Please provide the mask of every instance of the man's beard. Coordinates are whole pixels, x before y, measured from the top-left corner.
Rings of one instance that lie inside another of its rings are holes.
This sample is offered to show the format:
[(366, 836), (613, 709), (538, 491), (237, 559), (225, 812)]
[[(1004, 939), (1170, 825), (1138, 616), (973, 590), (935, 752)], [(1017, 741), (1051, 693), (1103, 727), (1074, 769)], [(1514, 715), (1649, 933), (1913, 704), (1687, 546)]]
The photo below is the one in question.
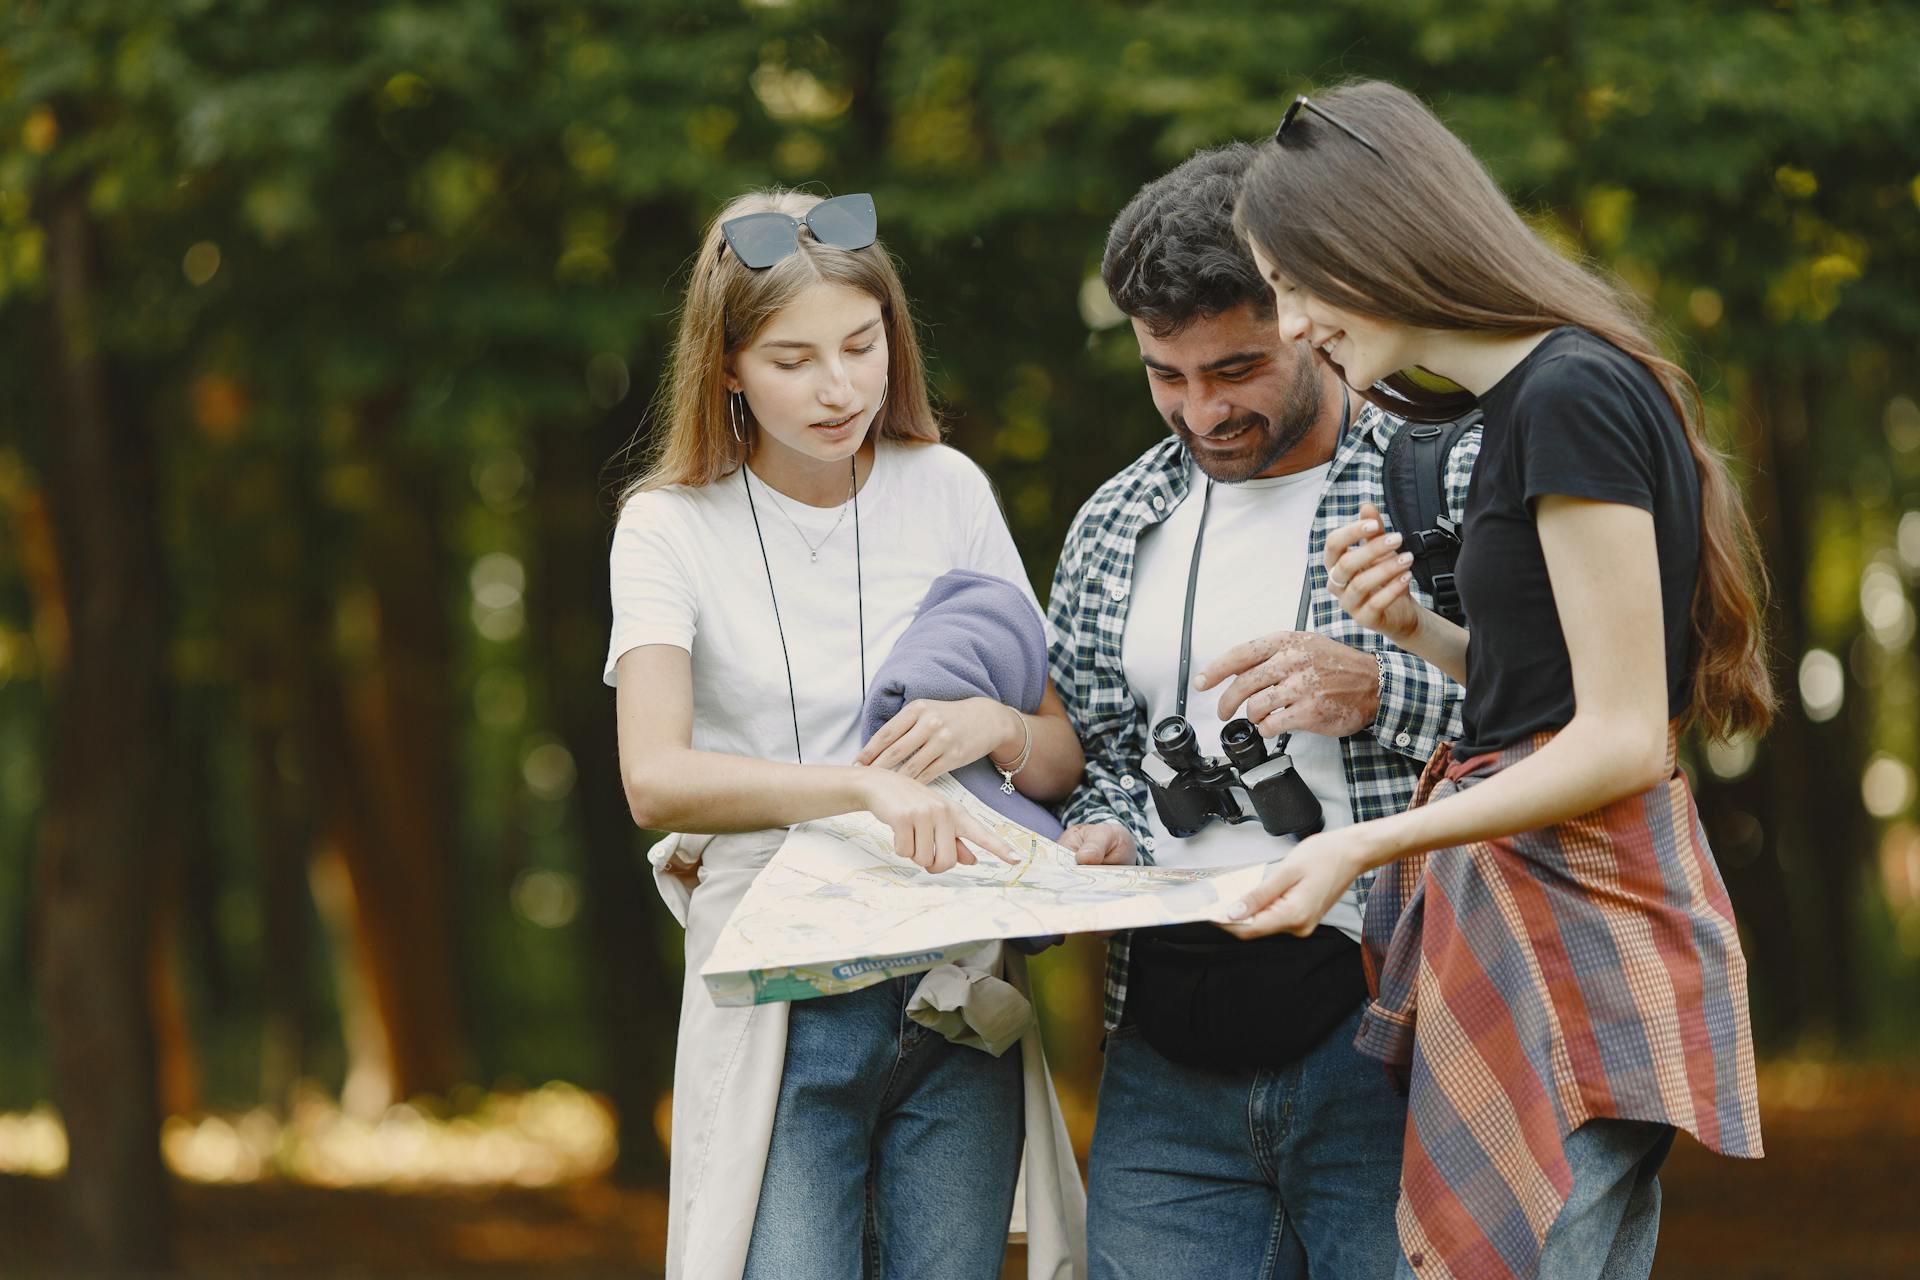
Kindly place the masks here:
[(1320, 381), (1308, 355), (1273, 417), (1252, 413), (1239, 415), (1215, 429), (1217, 433), (1228, 433), (1243, 426), (1250, 428), (1232, 453), (1215, 452), (1198, 443), (1179, 412), (1174, 415), (1171, 423), (1205, 475), (1219, 483), (1241, 483), (1262, 473), (1299, 445), (1311, 431), (1321, 412)]

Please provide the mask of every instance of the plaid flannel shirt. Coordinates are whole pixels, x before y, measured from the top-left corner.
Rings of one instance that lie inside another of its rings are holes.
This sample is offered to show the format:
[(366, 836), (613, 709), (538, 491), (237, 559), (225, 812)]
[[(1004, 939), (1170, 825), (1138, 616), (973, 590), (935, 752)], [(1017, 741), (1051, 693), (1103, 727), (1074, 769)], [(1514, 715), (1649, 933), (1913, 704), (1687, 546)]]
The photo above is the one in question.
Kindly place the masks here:
[[(1099, 488), (1079, 511), (1066, 540), (1051, 588), (1049, 607), (1051, 676), (1086, 752), (1086, 775), (1061, 812), (1065, 824), (1117, 821), (1131, 833), (1145, 863), (1153, 861), (1145, 806), (1150, 796), (1138, 768), (1147, 748), (1146, 707), (1127, 684), (1121, 655), (1138, 540), (1142, 532), (1172, 515), (1190, 490), (1191, 454), (1178, 439), (1169, 436)], [(1354, 821), (1384, 817), (1407, 808), (1425, 763), (1441, 740), (1459, 737), (1461, 688), (1421, 659), (1405, 653), (1349, 618), (1327, 588), (1323, 552), (1329, 531), (1358, 519), (1360, 505), (1371, 500), (1385, 513), (1384, 448), (1402, 421), (1367, 404), (1342, 434), (1309, 535), (1308, 570), (1313, 579), (1308, 629), (1384, 659), (1384, 678), (1377, 718), (1369, 728), (1341, 740)], [(1449, 512), (1459, 522), (1482, 434), (1477, 426), (1464, 434), (1448, 459), (1445, 485)], [(1118, 1025), (1126, 993), (1130, 934), (1121, 933), (1110, 940), (1106, 984), (1105, 1025)], [(1201, 638), (1196, 649), (1205, 653), (1252, 636)], [(1355, 883), (1362, 908), (1373, 876)], [(1416, 599), (1433, 604), (1415, 581)]]

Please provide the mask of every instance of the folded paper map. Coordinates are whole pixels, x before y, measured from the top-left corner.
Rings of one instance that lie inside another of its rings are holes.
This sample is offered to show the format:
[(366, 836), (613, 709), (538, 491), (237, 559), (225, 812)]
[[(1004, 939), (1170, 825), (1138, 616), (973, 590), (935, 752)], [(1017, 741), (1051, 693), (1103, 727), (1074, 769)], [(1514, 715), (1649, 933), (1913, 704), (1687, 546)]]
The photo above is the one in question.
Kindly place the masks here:
[(725, 1007), (847, 993), (895, 976), (919, 972), (960, 959), (996, 940), (1093, 931), (1101, 932), (1226, 918), (1226, 907), (1261, 880), (1266, 866), (1194, 869), (1079, 865), (1063, 847), (993, 812), (947, 777), (931, 784), (1012, 845), (1021, 860), (1014, 866), (982, 851), (976, 864), (933, 874), (894, 853), (891, 830), (871, 813), (860, 812), (798, 824), (737, 906), (700, 973), (716, 1003)]

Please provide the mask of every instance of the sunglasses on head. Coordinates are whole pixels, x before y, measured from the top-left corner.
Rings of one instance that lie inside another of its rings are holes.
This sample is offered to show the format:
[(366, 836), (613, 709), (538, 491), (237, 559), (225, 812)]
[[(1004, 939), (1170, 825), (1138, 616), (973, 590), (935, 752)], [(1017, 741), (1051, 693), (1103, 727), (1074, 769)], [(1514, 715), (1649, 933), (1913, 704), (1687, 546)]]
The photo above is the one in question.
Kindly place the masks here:
[[(1406, 372), (1397, 372), (1378, 381), (1357, 394), (1386, 412), (1412, 422), (1423, 423), (1451, 422), (1477, 406), (1477, 397), (1462, 388), (1444, 389), (1426, 385)], [(1297, 95), (1272, 135), (1275, 146), (1284, 146), (1289, 129), (1304, 111), (1331, 125), (1368, 150), (1384, 163), (1390, 163), (1374, 142), (1313, 102), (1305, 95)]]
[(1272, 135), (1275, 145), (1284, 145), (1283, 140), (1289, 128), (1300, 114), (1304, 110), (1325, 121), (1365, 147), (1384, 163), (1387, 158), (1373, 142), (1314, 103), (1305, 95), (1297, 95)]
[(877, 215), (872, 195), (861, 193), (824, 200), (815, 205), (800, 219), (779, 211), (752, 213), (728, 220), (720, 225), (726, 243), (743, 265), (752, 270), (763, 270), (798, 251), (800, 227), (805, 226), (818, 243), (854, 251), (874, 245), (877, 235)]

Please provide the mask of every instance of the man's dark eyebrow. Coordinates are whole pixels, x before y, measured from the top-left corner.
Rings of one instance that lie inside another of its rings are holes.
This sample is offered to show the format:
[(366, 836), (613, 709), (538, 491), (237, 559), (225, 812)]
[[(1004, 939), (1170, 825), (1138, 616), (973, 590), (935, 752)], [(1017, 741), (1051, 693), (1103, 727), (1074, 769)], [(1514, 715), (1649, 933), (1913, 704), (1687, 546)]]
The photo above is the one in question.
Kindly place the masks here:
[[(757, 345), (770, 348), (790, 348), (811, 350), (815, 344), (792, 340), (776, 340), (762, 343)], [(875, 316), (872, 320), (860, 326), (848, 334), (841, 340), (843, 343), (856, 337), (880, 323), (883, 317)]]
[[(1202, 372), (1216, 372), (1241, 366), (1255, 364), (1271, 358), (1271, 353), (1262, 349), (1233, 353), (1210, 362), (1202, 367)], [(1157, 372), (1177, 374), (1181, 371), (1155, 360), (1143, 353), (1141, 357), (1144, 364)]]

